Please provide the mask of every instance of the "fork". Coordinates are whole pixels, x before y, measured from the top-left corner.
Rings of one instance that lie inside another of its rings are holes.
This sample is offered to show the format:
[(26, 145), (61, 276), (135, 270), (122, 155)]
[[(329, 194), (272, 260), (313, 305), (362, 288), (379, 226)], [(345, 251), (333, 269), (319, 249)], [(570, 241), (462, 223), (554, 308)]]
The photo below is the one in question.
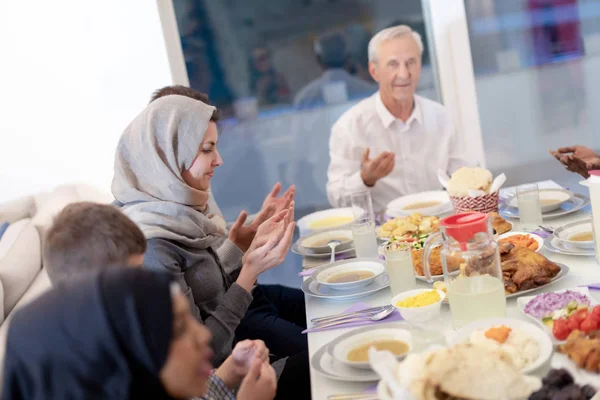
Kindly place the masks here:
[(315, 323), (332, 322), (338, 320), (360, 316), (366, 316), (370, 315), (375, 314), (385, 309), (393, 307), (390, 305), (381, 306), (375, 307), (353, 312), (350, 312), (333, 315), (315, 318), (311, 319), (311, 322)]

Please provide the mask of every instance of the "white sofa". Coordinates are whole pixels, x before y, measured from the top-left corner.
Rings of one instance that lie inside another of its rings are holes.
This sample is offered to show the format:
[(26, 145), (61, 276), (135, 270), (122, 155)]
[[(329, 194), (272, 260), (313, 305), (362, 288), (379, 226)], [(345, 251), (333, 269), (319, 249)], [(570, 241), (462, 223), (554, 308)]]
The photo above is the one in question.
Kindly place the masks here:
[(4, 358), (7, 331), (11, 316), (16, 310), (33, 300), (46, 291), (51, 285), (48, 277), (43, 267), (41, 253), (43, 234), (52, 222), (54, 216), (70, 203), (82, 201), (89, 201), (103, 203), (109, 203), (113, 201), (111, 193), (105, 193), (91, 186), (82, 184), (60, 186), (50, 192), (46, 192), (17, 199), (0, 205), (0, 223), (9, 222), (10, 224), (0, 240), (0, 366)]

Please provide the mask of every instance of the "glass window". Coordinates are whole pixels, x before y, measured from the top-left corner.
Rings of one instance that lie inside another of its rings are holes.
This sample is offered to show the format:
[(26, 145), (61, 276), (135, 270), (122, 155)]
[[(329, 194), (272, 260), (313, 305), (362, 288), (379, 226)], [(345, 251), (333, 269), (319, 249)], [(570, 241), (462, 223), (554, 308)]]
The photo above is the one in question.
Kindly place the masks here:
[(258, 211), (268, 191), (279, 181), (285, 186), (296, 185), (296, 218), (317, 210), (329, 208), (326, 191), (330, 129), (344, 112), (377, 89), (368, 71), (368, 43), (374, 33), (389, 26), (407, 24), (422, 35), (425, 48), (419, 94), (438, 100), (421, 4), (421, 0), (173, 0), (187, 69), (191, 87), (208, 94), (212, 102), (224, 112), (219, 147), (224, 163), (217, 171), (211, 186), (215, 197), (227, 220), (232, 222), (243, 208), (251, 213)]
[(549, 170), (560, 174), (560, 165), (548, 155), (548, 150), (569, 145), (579, 144), (597, 148), (600, 144), (598, 130), (600, 113), (595, 112), (600, 85), (597, 72), (600, 65), (600, 0), (465, 0), (473, 62), (476, 76), (476, 87), (484, 144), (488, 165), (492, 170), (508, 172), (509, 184), (548, 178)]

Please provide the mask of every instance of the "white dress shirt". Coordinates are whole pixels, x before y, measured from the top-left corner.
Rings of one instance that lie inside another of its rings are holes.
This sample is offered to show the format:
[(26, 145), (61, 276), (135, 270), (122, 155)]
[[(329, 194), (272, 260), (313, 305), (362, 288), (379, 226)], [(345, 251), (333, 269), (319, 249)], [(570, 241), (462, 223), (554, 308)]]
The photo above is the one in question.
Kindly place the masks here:
[[(375, 211), (383, 211), (389, 202), (401, 196), (424, 191), (443, 189), (437, 178), (437, 170), (441, 169), (450, 174), (460, 167), (475, 164), (470, 162), (462, 136), (456, 133), (451, 117), (442, 105), (431, 100), (415, 95), (415, 105), (412, 113), (405, 123), (392, 115), (382, 102), (379, 91), (350, 109), (333, 125), (329, 144), (330, 154), (327, 189), (329, 201), (333, 207), (347, 206), (346, 195), (350, 192), (363, 189), (370, 190)], [(384, 151), (395, 152), (395, 165), (393, 171), (370, 188), (365, 185), (360, 175), (362, 155), (366, 147), (370, 148), (370, 159), (374, 158)]]

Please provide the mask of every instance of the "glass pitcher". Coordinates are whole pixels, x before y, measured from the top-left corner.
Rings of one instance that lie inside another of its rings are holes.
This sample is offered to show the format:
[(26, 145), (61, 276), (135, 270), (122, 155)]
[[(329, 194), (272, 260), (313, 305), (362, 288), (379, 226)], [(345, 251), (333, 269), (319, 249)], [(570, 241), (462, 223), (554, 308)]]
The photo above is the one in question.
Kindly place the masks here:
[(430, 259), (434, 252), (439, 252), (450, 308), (455, 329), (459, 328), (475, 320), (492, 317), (504, 317), (506, 312), (506, 300), (498, 246), (494, 238), (490, 219), (487, 214), (479, 213), (463, 213), (444, 218), (440, 223), (440, 231), (429, 236), (425, 244), (423, 254), (423, 271), (428, 281), (433, 282)]

